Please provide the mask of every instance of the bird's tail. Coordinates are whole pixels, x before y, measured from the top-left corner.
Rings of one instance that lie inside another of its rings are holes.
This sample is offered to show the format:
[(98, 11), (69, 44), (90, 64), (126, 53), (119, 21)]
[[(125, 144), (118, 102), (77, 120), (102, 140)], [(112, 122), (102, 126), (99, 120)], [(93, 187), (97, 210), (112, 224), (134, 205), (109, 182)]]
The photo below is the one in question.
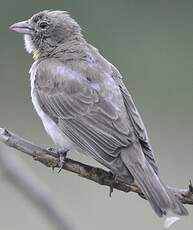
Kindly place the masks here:
[(156, 174), (151, 166), (145, 158), (141, 148), (140, 144), (137, 143), (121, 152), (121, 158), (123, 162), (130, 172), (136, 181), (141, 190), (144, 194), (146, 198), (150, 203), (157, 215), (160, 216), (167, 215), (167, 211), (170, 210), (174, 213), (178, 215), (188, 215), (188, 211), (169, 189), (167, 189)]

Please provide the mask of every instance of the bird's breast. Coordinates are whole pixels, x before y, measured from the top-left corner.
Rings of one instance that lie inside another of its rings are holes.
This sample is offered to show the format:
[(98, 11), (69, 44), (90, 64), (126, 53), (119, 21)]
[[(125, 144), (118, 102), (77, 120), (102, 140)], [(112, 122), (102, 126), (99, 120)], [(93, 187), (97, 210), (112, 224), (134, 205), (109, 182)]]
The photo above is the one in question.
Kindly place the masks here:
[(32, 66), (31, 71), (30, 69), (31, 79), (31, 96), (33, 105), (37, 113), (41, 119), (43, 124), (46, 131), (57, 146), (63, 149), (70, 150), (68, 149), (76, 148), (73, 142), (62, 132), (54, 121), (42, 110), (38, 101), (36, 90), (34, 86), (35, 77), (35, 73)]

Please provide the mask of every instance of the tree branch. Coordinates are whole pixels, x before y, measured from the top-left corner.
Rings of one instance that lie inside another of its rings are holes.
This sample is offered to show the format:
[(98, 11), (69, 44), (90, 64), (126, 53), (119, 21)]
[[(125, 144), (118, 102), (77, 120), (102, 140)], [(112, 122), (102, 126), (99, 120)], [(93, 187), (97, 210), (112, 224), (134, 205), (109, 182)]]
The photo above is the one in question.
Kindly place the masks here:
[[(82, 177), (95, 182), (101, 185), (107, 186), (124, 192), (134, 192), (141, 196), (139, 197), (145, 198), (139, 187), (136, 185), (129, 185), (118, 179), (113, 177), (112, 173), (96, 167), (90, 166), (68, 158), (65, 162), (63, 169), (77, 174)], [(0, 128), (0, 141), (11, 147), (16, 149), (30, 156), (35, 160), (40, 162), (46, 166), (54, 168), (59, 168), (59, 162), (58, 155), (55, 151), (47, 150), (35, 145), (3, 128)], [(183, 204), (188, 204), (193, 205), (193, 187), (191, 183), (190, 183), (187, 189), (181, 189), (173, 188), (169, 187), (169, 189), (173, 191)], [(111, 195), (112, 189), (110, 193)]]

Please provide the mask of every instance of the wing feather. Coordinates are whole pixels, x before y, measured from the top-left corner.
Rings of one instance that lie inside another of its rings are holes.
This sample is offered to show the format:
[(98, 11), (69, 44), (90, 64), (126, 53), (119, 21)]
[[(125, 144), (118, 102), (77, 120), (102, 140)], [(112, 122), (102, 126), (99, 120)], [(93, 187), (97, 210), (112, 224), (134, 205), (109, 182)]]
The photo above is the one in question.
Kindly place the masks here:
[[(92, 86), (92, 81), (85, 80), (88, 74), (86, 70), (83, 75), (80, 70), (65, 70), (66, 66), (55, 61), (51, 62), (49, 59), (49, 65), (45, 64), (38, 66), (35, 79), (35, 84), (36, 94), (40, 105), (44, 112), (56, 121), (58, 126), (62, 131), (66, 135), (76, 144), (82, 149), (91, 154), (95, 159), (104, 164), (109, 164), (120, 154), (120, 148), (129, 146), (131, 142), (138, 140), (140, 141), (144, 154), (156, 173), (158, 173), (158, 169), (153, 152), (149, 143), (145, 127), (141, 118), (129, 93), (121, 79), (121, 75), (115, 67), (109, 64), (111, 66), (110, 70), (106, 76), (100, 76), (99, 70), (97, 77), (101, 79), (97, 86), (96, 81)], [(110, 79), (108, 82), (105, 82), (106, 77)], [(112, 95), (116, 95), (116, 98), (112, 99)], [(105, 84), (109, 87), (104, 88)], [(60, 69), (59, 73), (56, 69)], [(93, 76), (89, 76), (91, 80)], [(111, 83), (113, 85), (111, 90)]]
[(132, 123), (132, 125), (137, 136), (138, 137), (142, 147), (142, 149), (146, 158), (150, 164), (153, 168), (157, 175), (158, 173), (159, 175), (159, 171), (157, 163), (151, 146), (149, 142), (148, 136), (143, 122), (141, 117), (136, 107), (132, 98), (127, 89), (122, 81), (122, 79), (121, 75), (117, 69), (113, 66), (112, 65), (112, 69), (113, 73), (112, 76), (119, 85), (124, 101), (127, 110), (128, 116), (129, 116)]
[[(51, 118), (56, 117), (58, 126), (62, 131), (66, 135), (81, 148), (89, 153), (99, 161), (110, 163), (118, 156), (120, 152), (119, 149), (127, 146), (131, 143), (130, 136), (131, 132), (124, 119), (121, 117), (122, 111), (117, 110), (110, 100), (108, 100), (98, 92), (95, 88), (91, 87), (90, 82), (76, 80), (72, 76), (76, 90), (73, 90), (73, 85), (70, 83), (71, 90), (64, 90), (70, 79), (69, 75), (67, 79), (63, 70), (62, 74), (54, 75), (54, 71), (55, 65), (47, 71), (45, 67), (42, 72), (40, 65), (36, 74), (35, 88), (38, 101), (43, 111), (51, 117)], [(47, 82), (45, 88), (45, 77), (49, 78), (49, 83)]]

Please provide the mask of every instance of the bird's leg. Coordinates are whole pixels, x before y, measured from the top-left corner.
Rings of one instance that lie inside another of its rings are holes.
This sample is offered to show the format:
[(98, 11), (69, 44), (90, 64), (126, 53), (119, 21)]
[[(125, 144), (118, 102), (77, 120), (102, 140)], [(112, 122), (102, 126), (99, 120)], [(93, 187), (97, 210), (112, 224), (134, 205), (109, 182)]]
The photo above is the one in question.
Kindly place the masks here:
[(110, 185), (109, 196), (110, 198), (112, 196), (113, 190), (113, 185)]
[[(67, 154), (67, 152), (70, 150), (63, 150), (65, 149), (58, 150), (54, 148), (50, 147), (51, 148), (47, 148), (47, 150), (53, 152), (58, 156), (59, 162), (59, 170), (56, 172), (60, 173), (64, 165)], [(54, 172), (55, 166), (53, 167), (52, 168), (53, 174)]]
[(109, 197), (111, 197), (113, 192), (114, 184), (116, 181), (118, 177), (118, 176), (112, 173), (113, 179), (112, 183), (110, 185)]
[(56, 172), (59, 173), (60, 173), (65, 163), (65, 161), (67, 154), (69, 150), (61, 150), (57, 151), (57, 152), (59, 160), (59, 166), (60, 166), (58, 171)]

